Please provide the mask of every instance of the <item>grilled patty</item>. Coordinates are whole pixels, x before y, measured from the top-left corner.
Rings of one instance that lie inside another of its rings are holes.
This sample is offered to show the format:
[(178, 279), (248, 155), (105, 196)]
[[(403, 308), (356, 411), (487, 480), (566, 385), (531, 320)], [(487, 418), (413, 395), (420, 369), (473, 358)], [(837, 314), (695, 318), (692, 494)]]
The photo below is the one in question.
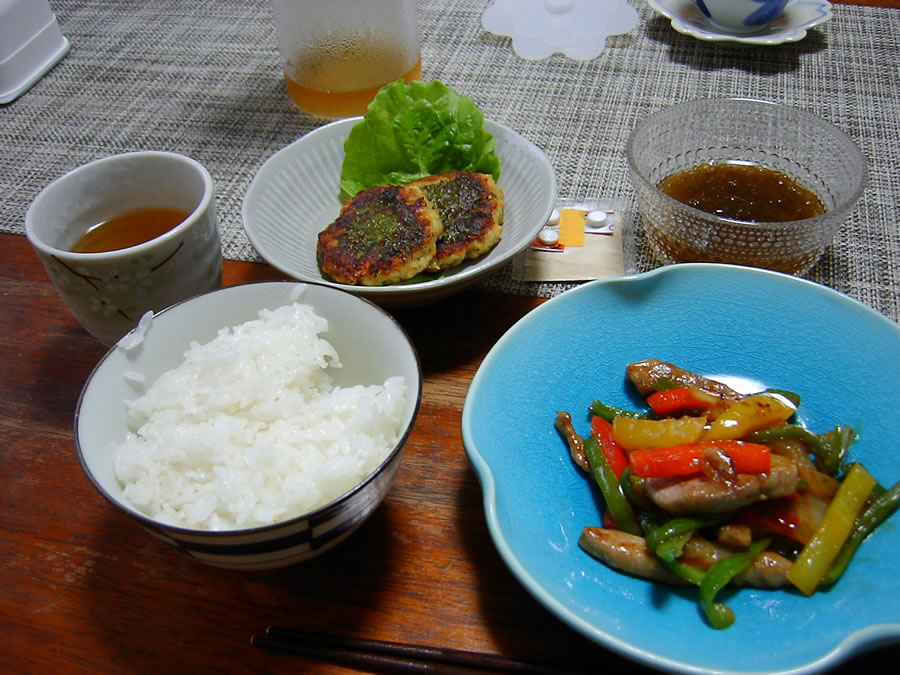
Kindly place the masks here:
[(489, 174), (460, 171), (454, 171), (424, 178), (409, 184), (421, 188), (436, 211), (443, 225), (443, 233), (438, 239), (434, 258), (428, 267), (428, 271), (437, 271), (454, 267), (466, 260), (477, 258), (485, 254), (499, 242), (503, 228), (504, 206), (502, 190)]
[(317, 258), (323, 274), (336, 282), (353, 285), (377, 286), (395, 283), (409, 279), (423, 271), (431, 264), (436, 252), (436, 243), (444, 228), (436, 212), (428, 202), (422, 189), (414, 185), (400, 186), (377, 186), (361, 191), (345, 203), (337, 219), (318, 235)]

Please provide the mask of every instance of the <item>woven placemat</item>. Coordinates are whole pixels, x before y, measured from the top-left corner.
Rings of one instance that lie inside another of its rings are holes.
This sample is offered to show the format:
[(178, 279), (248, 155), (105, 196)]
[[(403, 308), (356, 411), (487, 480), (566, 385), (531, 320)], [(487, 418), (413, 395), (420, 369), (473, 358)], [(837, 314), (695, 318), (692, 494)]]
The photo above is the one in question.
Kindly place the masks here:
[[(665, 105), (695, 98), (729, 96), (757, 97), (801, 107), (836, 123), (857, 142), (869, 160), (870, 181), (859, 205), (822, 260), (806, 275), (851, 296), (900, 321), (900, 233), (896, 203), (900, 194), (900, 78), (898, 70), (900, 11), (836, 4), (832, 21), (812, 30), (803, 41), (770, 47), (704, 42), (677, 33), (641, 0), (631, 0), (639, 13), (639, 25), (629, 33), (611, 38), (601, 56), (583, 63), (560, 55), (529, 62), (515, 55), (509, 39), (483, 31), (480, 18), (490, 0), (420, 0), (424, 77), (440, 80), (472, 98), (490, 118), (510, 126), (545, 150), (556, 168), (561, 199), (631, 199), (624, 154), (626, 137), (639, 120)], [(23, 97), (0, 108), (0, 231), (22, 233), (26, 207), (46, 183), (79, 165), (101, 156), (143, 149), (168, 150), (190, 155), (208, 167), (215, 179), (224, 255), (231, 260), (261, 260), (242, 232), (240, 204), (253, 175), (270, 155), (322, 123), (295, 110), (286, 95), (278, 61), (271, 8), (266, 0), (119, 0), (54, 0), (50, 3), (71, 46), (71, 52)], [(514, 281), (511, 263), (482, 283), (483, 289), (551, 297), (576, 284)], [(639, 271), (653, 265), (639, 244), (632, 262)]]

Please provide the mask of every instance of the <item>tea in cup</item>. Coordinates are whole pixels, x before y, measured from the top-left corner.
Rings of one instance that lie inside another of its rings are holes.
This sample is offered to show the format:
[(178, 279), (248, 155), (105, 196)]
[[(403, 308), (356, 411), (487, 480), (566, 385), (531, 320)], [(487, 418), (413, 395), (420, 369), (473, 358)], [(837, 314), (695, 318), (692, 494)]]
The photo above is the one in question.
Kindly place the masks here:
[(758, 32), (764, 29), (781, 14), (787, 4), (788, 0), (694, 0), (699, 8), (712, 24), (730, 33), (751, 33)]
[(25, 216), (25, 232), (62, 299), (85, 329), (106, 345), (111, 345), (135, 326), (147, 311), (158, 311), (190, 297), (222, 286), (222, 254), (216, 219), (214, 188), (210, 173), (196, 161), (175, 153), (147, 151), (123, 154), (97, 160), (78, 168), (53, 181), (34, 199)]
[(287, 91), (296, 105), (309, 113), (326, 118), (340, 118), (364, 114), (369, 104), (381, 87), (400, 78), (408, 82), (422, 78), (422, 69), (419, 42), (416, 0), (271, 0)]

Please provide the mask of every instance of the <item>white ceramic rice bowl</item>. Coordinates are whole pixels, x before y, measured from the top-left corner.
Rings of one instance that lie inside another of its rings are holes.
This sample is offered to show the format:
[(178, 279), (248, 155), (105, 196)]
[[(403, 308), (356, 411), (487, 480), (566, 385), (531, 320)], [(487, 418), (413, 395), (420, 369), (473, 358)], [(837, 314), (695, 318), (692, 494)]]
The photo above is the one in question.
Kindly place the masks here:
[(557, 198), (557, 183), (554, 170), (547, 156), (535, 145), (508, 127), (489, 120), (484, 120), (484, 129), (495, 137), (495, 153), (501, 162), (501, 172), (497, 182), (503, 188), (505, 208), (504, 228), (500, 242), (484, 256), (447, 271), (441, 278), (413, 284), (400, 284), (376, 287), (340, 285), (322, 277), (316, 258), (317, 235), (337, 217), (342, 206), (339, 183), (344, 154), (344, 143), (352, 128), (362, 118), (356, 117), (330, 123), (316, 129), (271, 156), (262, 166), (250, 184), (242, 205), (243, 225), (249, 240), (260, 255), (273, 266), (293, 278), (338, 287), (387, 307), (418, 306), (434, 302), (467, 288), (509, 261), (532, 242), (550, 217)]
[[(402, 327), (378, 306), (348, 293), (322, 285), (287, 282), (263, 282), (227, 287), (184, 301), (156, 314), (140, 345), (130, 351), (114, 346), (100, 361), (84, 385), (75, 414), (75, 440), (79, 459), (85, 474), (101, 495), (155, 536), (203, 562), (219, 567), (248, 570), (282, 567), (308, 560), (334, 547), (353, 533), (371, 514), (387, 494), (400, 465), (403, 448), (416, 419), (422, 397), (422, 375), (417, 353)], [(393, 449), (373, 473), (345, 494), (316, 510), (273, 525), (237, 530), (200, 530), (177, 527), (156, 521), (135, 508), (123, 496), (123, 489), (114, 473), (111, 444), (122, 441), (127, 429), (125, 400), (134, 399), (163, 373), (181, 364), (190, 342), (206, 343), (216, 336), (218, 329), (256, 319), (261, 308), (273, 309), (294, 302), (310, 305), (330, 323), (327, 332), (321, 334), (336, 350), (344, 367), (329, 370), (336, 386), (383, 384), (388, 377), (402, 375), (408, 387), (401, 435)], [(145, 385), (134, 382), (135, 372), (145, 377)]]

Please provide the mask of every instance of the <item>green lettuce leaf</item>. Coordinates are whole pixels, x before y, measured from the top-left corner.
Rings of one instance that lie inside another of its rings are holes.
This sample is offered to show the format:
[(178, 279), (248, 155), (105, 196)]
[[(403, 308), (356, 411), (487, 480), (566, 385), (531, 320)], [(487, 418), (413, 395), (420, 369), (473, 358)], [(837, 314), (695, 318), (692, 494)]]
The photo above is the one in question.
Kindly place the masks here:
[(345, 157), (342, 165), (340, 186), (342, 200), (348, 199), (363, 189), (378, 185), (399, 185), (428, 176), (454, 170), (474, 171), (491, 174), (497, 181), (502, 166), (494, 153), (495, 138), (483, 129), (483, 113), (470, 99), (459, 94), (438, 81), (405, 83), (399, 79), (383, 87), (375, 97), (362, 120), (353, 127), (344, 145)]

